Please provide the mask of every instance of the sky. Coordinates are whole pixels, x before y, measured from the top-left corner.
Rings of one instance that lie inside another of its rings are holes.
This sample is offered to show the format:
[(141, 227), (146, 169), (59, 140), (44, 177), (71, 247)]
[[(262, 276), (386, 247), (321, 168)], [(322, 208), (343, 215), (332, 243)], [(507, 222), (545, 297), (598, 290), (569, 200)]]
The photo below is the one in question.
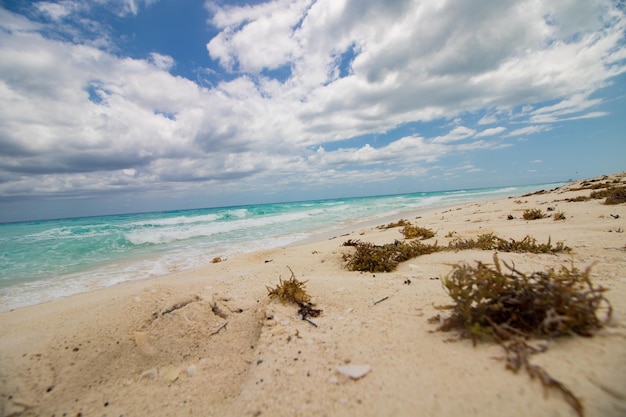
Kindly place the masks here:
[(359, 196), (556, 182), (626, 171), (626, 4), (624, 0), (395, 0), (281, 0), (259, 1), (181, 0), (70, 0), (48, 1), (0, 0), (0, 221), (12, 221)]

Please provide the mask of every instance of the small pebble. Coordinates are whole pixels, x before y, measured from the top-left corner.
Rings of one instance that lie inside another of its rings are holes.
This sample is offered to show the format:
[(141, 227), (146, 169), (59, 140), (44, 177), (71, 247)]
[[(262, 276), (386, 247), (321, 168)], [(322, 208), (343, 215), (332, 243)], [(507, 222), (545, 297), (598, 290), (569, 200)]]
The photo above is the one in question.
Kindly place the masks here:
[(168, 381), (172, 382), (176, 381), (179, 377), (180, 373), (180, 369), (178, 367), (172, 366), (166, 366), (166, 367), (159, 370), (159, 375)]
[(357, 380), (367, 375), (371, 370), (371, 366), (367, 365), (355, 365), (349, 364), (351, 365), (347, 365), (339, 366), (336, 368), (338, 372), (355, 380)]
[(188, 375), (192, 377), (197, 375), (198, 373), (197, 368), (195, 365), (191, 365), (187, 367), (186, 371)]

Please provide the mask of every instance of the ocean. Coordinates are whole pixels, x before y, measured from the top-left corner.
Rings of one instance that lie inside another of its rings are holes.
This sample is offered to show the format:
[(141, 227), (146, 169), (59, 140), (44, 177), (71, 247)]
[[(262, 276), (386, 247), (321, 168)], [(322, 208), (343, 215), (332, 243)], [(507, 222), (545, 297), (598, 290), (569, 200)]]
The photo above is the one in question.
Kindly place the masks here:
[(564, 183), (553, 184), (416, 193), (408, 194), (228, 207), (62, 219), (0, 224), (0, 312), (45, 302), (96, 289), (112, 286), (122, 282), (153, 277), (210, 264), (215, 257), (227, 258), (235, 254), (286, 246), (306, 239), (315, 234), (327, 232), (360, 222), (374, 220), (406, 212), (511, 196), (517, 196), (543, 189), (552, 189)]

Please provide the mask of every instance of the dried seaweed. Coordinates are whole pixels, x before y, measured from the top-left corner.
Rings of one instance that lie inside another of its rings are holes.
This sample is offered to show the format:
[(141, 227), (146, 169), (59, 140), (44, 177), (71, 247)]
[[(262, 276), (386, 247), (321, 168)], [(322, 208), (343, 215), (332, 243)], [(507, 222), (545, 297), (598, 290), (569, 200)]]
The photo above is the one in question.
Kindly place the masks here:
[(279, 279), (279, 284), (274, 288), (267, 286), (268, 296), (272, 299), (277, 299), (284, 303), (304, 304), (310, 302), (311, 296), (303, 289), (308, 281), (300, 281), (296, 279), (292, 270), (290, 268), (291, 275), (290, 279), (284, 282), (280, 276)]
[(555, 212), (553, 215), (553, 219), (554, 221), (565, 220), (566, 218), (565, 213), (560, 211), (559, 212)]
[(587, 201), (591, 199), (605, 199), (604, 204), (620, 204), (626, 202), (626, 187), (614, 185), (622, 183), (617, 179), (610, 183), (609, 182), (598, 184), (591, 184), (588, 182), (583, 183), (580, 187), (572, 189), (570, 191), (593, 190), (589, 196), (577, 196), (579, 197), (564, 199), (568, 202), (578, 202)]
[(267, 286), (268, 296), (272, 299), (279, 299), (283, 304), (288, 302), (298, 305), (299, 309), (298, 313), (301, 315), (302, 319), (314, 324), (308, 320), (308, 317), (316, 317), (320, 315), (323, 310), (314, 308), (315, 304), (311, 302), (311, 296), (305, 291), (304, 287), (308, 281), (300, 281), (295, 278), (295, 273), (288, 267), (291, 274), (290, 280), (284, 281), (279, 276), (279, 284), (274, 288)]
[(612, 205), (617, 204), (626, 203), (626, 187), (618, 187), (611, 189), (610, 194), (606, 198), (604, 204), (608, 205)]
[(348, 254), (344, 255), (344, 259), (347, 269), (354, 271), (383, 272), (389, 272), (394, 270), (399, 263), (418, 256), (433, 253), (445, 249), (435, 243), (431, 245), (423, 243), (419, 241), (403, 242), (397, 240), (393, 243), (381, 245), (377, 245), (367, 242), (349, 240), (344, 243), (344, 246), (352, 246), (356, 248), (356, 252), (352, 254)]
[(558, 242), (553, 247), (550, 237), (546, 243), (537, 243), (536, 239), (528, 235), (524, 237), (520, 242), (513, 239), (506, 240), (496, 236), (492, 233), (478, 235), (477, 239), (456, 239), (449, 243), (448, 248), (452, 250), (468, 250), (472, 249), (489, 250), (495, 250), (503, 252), (534, 253), (549, 253), (568, 252), (572, 249), (566, 246), (562, 242)]
[(569, 202), (583, 202), (591, 200), (589, 196), (578, 196), (576, 197), (564, 199), (564, 201)]
[(590, 199), (601, 199), (606, 198), (610, 196), (614, 188), (608, 187), (601, 189), (597, 191), (592, 191), (589, 196)]
[(540, 190), (535, 192), (529, 193), (522, 195), (522, 197), (529, 197), (531, 196), (542, 195), (546, 193), (546, 191), (542, 189), (543, 190)]
[(308, 321), (316, 327), (318, 326), (314, 323), (308, 320), (308, 317), (317, 317), (321, 314), (322, 310), (320, 309), (316, 309), (313, 304), (308, 303), (306, 304), (299, 304), (299, 308), (298, 313), (302, 318), (302, 320)]
[(523, 215), (523, 219), (526, 220), (533, 220), (542, 219), (546, 217), (546, 215), (539, 209), (528, 209), (524, 211)]
[(541, 382), (545, 389), (553, 388), (561, 392), (566, 401), (576, 412), (580, 417), (584, 417), (584, 408), (579, 398), (565, 385), (561, 382), (555, 379), (544, 369), (537, 365), (531, 364), (529, 358), (531, 354), (538, 353), (545, 350), (537, 349), (531, 346), (523, 340), (516, 340), (510, 343), (503, 344), (506, 354), (506, 368), (516, 373), (523, 367), (532, 379), (537, 378)]
[(520, 241), (515, 241), (513, 238), (508, 241), (500, 238), (496, 238), (498, 243), (495, 249), (504, 252), (539, 253), (549, 253), (570, 252), (571, 248), (567, 247), (563, 242), (557, 242), (556, 246), (552, 246), (550, 237), (546, 243), (537, 243), (535, 238), (527, 235)]
[[(494, 337), (505, 340), (515, 336), (546, 336), (551, 337), (574, 333), (583, 336), (590, 336), (610, 318), (612, 310), (608, 301), (604, 296), (605, 289), (593, 286), (589, 278), (590, 268), (582, 272), (575, 268), (562, 267), (559, 272), (552, 269), (527, 275), (502, 262), (508, 271), (504, 271), (495, 253), (493, 266), (479, 262), (475, 267), (464, 264), (455, 265), (451, 273), (441, 281), (455, 303), (452, 316), (442, 325), (441, 330), (461, 328), (464, 334), (473, 338), (482, 337)], [(607, 307), (607, 317), (601, 321), (596, 314), (602, 306)]]
[[(573, 268), (562, 267), (558, 272), (552, 269), (527, 275), (503, 262), (504, 268), (494, 253), (494, 265), (479, 263), (475, 266), (459, 264), (441, 281), (455, 304), (444, 307), (452, 310), (451, 315), (442, 321), (438, 331), (459, 330), (462, 337), (470, 337), (475, 344), (478, 339), (491, 339), (502, 345), (507, 354), (507, 368), (516, 372), (523, 367), (532, 378), (538, 378), (546, 388), (552, 388), (561, 392), (567, 401), (581, 417), (584, 413), (581, 402), (565, 385), (553, 378), (542, 368), (531, 364), (528, 358), (535, 350), (525, 340), (534, 337), (555, 337), (574, 334), (590, 337), (611, 319), (612, 307), (604, 295), (605, 288), (593, 286), (590, 280), (590, 267), (583, 271)], [(598, 317), (599, 310), (604, 310), (606, 316), (602, 319)]]
[(407, 239), (414, 239), (418, 238), (423, 240), (431, 238), (435, 236), (435, 232), (431, 229), (429, 229), (414, 225), (409, 223), (402, 228), (399, 232)]
[(376, 227), (379, 229), (384, 229), (382, 230), (393, 228), (410, 225), (411, 224), (408, 220), (404, 219), (401, 219), (396, 222), (392, 222), (387, 224), (388, 225), (383, 225)]
[(612, 187), (611, 183), (607, 182), (601, 183), (596, 183), (599, 181), (604, 181), (608, 179), (608, 176), (600, 179), (594, 179), (589, 181), (585, 181), (581, 183), (580, 187), (573, 188), (569, 191), (593, 190), (605, 189)]
[(465, 239), (457, 238), (450, 242), (447, 249), (454, 250), (470, 250), (474, 249), (487, 250), (491, 250), (496, 248), (496, 244), (495, 244), (497, 237), (491, 233), (479, 235), (476, 239), (471, 238), (469, 239)]
[(446, 250), (469, 250), (473, 249), (486, 250), (494, 250), (502, 252), (533, 253), (555, 253), (572, 251), (562, 242), (558, 242), (553, 247), (550, 237), (546, 243), (537, 243), (536, 239), (530, 236), (526, 236), (520, 242), (513, 239), (505, 240), (490, 233), (479, 235), (476, 239), (455, 239), (446, 246), (439, 246), (437, 242), (433, 244), (425, 244), (416, 240), (408, 242), (396, 241), (392, 243), (380, 245), (350, 239), (344, 242), (343, 246), (355, 247), (356, 251), (351, 254), (344, 254), (343, 258), (346, 263), (346, 268), (351, 271), (388, 272), (395, 270), (399, 263), (416, 257)]

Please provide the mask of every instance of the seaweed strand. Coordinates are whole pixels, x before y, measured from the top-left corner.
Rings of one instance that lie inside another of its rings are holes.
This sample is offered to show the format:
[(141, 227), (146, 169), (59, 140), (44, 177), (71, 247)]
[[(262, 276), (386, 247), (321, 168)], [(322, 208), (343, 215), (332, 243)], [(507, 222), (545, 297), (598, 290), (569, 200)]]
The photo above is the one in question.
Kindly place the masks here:
[(323, 310), (314, 308), (316, 306), (311, 301), (311, 296), (304, 290), (305, 284), (309, 281), (300, 281), (296, 279), (293, 271), (288, 267), (291, 274), (290, 280), (284, 281), (279, 276), (279, 284), (274, 288), (267, 286), (268, 296), (272, 299), (279, 299), (283, 304), (289, 302), (298, 305), (299, 307), (298, 313), (301, 315), (302, 319), (317, 327), (318, 326), (307, 318), (312, 317), (316, 317), (320, 315)]
[[(558, 271), (551, 269), (530, 274), (525, 274), (505, 262), (501, 263), (494, 253), (494, 264), (490, 265), (479, 262), (474, 266), (461, 263), (454, 266), (452, 271), (442, 280), (442, 284), (455, 304), (445, 307), (452, 310), (452, 314), (441, 322), (438, 331), (459, 330), (462, 337), (472, 338), (474, 345), (478, 339), (491, 339), (500, 344), (506, 351), (506, 368), (515, 372), (523, 367), (530, 377), (539, 380), (546, 389), (555, 389), (561, 392), (565, 399), (580, 417), (584, 417), (584, 410), (581, 402), (566, 385), (555, 379), (544, 369), (530, 362), (529, 355), (543, 351), (529, 345), (525, 340), (534, 337), (549, 338), (575, 334), (589, 338), (612, 318), (612, 307), (604, 295), (606, 289), (593, 286), (590, 279), (591, 266), (582, 272), (573, 266), (569, 268), (564, 266)], [(606, 310), (604, 320), (597, 316), (600, 309)]]

